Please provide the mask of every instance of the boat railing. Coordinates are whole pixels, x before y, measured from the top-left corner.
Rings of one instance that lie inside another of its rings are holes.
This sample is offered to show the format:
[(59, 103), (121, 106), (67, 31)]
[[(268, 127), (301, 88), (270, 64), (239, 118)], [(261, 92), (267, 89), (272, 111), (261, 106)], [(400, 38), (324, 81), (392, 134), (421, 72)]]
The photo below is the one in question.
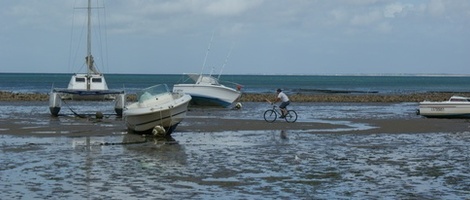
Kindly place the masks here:
[(234, 88), (239, 91), (243, 88), (243, 85), (239, 84), (235, 82), (225, 81), (220, 81), (221, 83), (222, 84), (228, 87)]

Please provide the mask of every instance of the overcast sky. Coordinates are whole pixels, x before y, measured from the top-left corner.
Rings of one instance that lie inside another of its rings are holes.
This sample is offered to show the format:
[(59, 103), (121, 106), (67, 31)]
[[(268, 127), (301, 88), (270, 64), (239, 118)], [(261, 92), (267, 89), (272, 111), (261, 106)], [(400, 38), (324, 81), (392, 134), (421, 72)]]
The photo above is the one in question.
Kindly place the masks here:
[[(203, 71), (209, 73), (212, 68), (214, 73), (235, 74), (349, 74), (378, 73), (435, 73), (470, 74), (470, 1), (466, 0), (109, 0), (105, 1), (99, 0), (98, 4), (106, 9), (93, 9), (94, 22), (101, 21), (100, 26), (94, 26), (92, 40), (95, 44), (92, 51), (99, 69), (105, 73), (170, 74), (201, 72), (209, 44), (212, 45)], [(76, 73), (84, 71), (85, 43), (83, 29), (85, 10), (79, 8), (86, 5), (86, 0), (0, 0), (0, 72)], [(96, 0), (91, 0), (96, 7)]]

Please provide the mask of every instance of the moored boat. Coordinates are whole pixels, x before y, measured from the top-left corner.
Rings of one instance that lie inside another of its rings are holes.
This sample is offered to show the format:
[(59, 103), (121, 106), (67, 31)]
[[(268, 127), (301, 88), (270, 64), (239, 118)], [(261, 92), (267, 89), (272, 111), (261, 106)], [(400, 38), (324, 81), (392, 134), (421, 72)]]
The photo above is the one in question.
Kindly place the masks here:
[(160, 84), (144, 89), (137, 93), (137, 99), (138, 101), (125, 106), (123, 114), (128, 130), (135, 132), (151, 132), (156, 126), (160, 126), (164, 128), (167, 135), (171, 134), (177, 126), (186, 116), (187, 108), (192, 96), (187, 94), (171, 92), (166, 84)]
[(187, 83), (175, 84), (173, 87), (173, 92), (184, 93), (191, 95), (192, 99), (191, 104), (202, 106), (213, 106), (228, 107), (242, 95), (240, 90), (241, 86), (237, 85), (237, 89), (228, 87), (219, 83), (218, 79), (210, 75), (196, 74), (187, 74), (195, 83)]
[(419, 103), (419, 107), (416, 114), (427, 117), (442, 118), (470, 118), (470, 97), (457, 96), (453, 96), (448, 99), (449, 100), (436, 102), (434, 101), (423, 101)]
[(122, 115), (122, 110), (125, 103), (125, 94), (124, 90), (109, 90), (104, 75), (98, 71), (94, 64), (94, 60), (91, 49), (91, 12), (92, 8), (91, 4), (91, 0), (88, 0), (87, 13), (88, 13), (87, 17), (87, 50), (85, 60), (85, 64), (87, 67), (87, 73), (79, 73), (72, 75), (67, 88), (53, 88), (50, 93), (49, 102), (49, 107), (50, 111), (53, 116), (58, 116), (61, 108), (62, 100), (83, 100), (92, 101), (115, 100), (115, 111), (117, 115)]

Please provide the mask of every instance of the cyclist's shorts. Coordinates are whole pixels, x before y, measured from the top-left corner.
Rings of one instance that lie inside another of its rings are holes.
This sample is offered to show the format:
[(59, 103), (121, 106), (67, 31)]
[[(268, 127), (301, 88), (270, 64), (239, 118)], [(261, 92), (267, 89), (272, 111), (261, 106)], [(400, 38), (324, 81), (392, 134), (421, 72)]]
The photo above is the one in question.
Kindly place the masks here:
[(288, 102), (282, 102), (279, 107), (283, 109), (287, 107), (290, 103), (290, 101), (286, 101)]

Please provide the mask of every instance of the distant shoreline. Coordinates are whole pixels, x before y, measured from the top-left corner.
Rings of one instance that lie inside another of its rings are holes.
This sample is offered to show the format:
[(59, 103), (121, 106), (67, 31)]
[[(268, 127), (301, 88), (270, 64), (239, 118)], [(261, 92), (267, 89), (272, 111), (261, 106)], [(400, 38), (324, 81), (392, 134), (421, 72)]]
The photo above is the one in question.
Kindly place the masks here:
[[(220, 76), (367, 76), (402, 77), (461, 77), (470, 77), (470, 74), (463, 74), (441, 73), (321, 73), (315, 74), (293, 73), (289, 74), (275, 73), (255, 73), (249, 74), (251, 73), (245, 74), (234, 73), (232, 74), (223, 74)], [(60, 73), (36, 72), (0, 72), (0, 74), (45, 74), (70, 75), (75, 73), (64, 72)], [(129, 73), (106, 73), (106, 75), (147, 75), (149, 74)], [(180, 74), (182, 73), (169, 73), (167, 74), (158, 74), (161, 75), (183, 75), (186, 73)]]
[[(470, 93), (432, 92), (428, 92), (426, 93), (391, 94), (368, 93), (364, 94), (305, 94), (301, 93), (291, 94), (289, 96), (292, 102), (358, 102), (362, 103), (373, 102), (420, 102), (425, 100), (430, 101), (444, 101), (448, 99), (453, 95), (470, 96)], [(18, 93), (6, 91), (0, 91), (0, 101), (48, 101), (50, 96), (46, 93)], [(238, 102), (263, 102), (267, 99), (271, 101), (275, 99), (275, 94), (243, 93)], [(136, 100), (135, 94), (129, 94), (127, 97), (127, 101), (131, 102)]]

